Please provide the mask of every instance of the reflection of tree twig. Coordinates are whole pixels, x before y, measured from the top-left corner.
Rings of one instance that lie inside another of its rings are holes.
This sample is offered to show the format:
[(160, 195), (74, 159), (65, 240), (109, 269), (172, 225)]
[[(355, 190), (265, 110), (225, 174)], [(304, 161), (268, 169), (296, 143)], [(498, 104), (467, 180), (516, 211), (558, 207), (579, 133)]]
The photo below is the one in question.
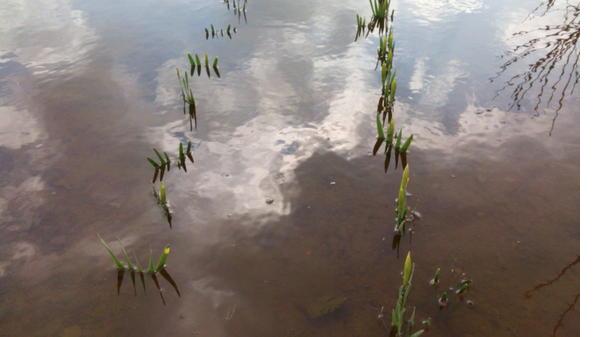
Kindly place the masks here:
[(552, 336), (555, 337), (557, 334), (558, 330), (562, 325), (564, 319), (569, 312), (573, 310), (575, 306), (578, 301), (580, 294), (578, 293), (573, 300), (569, 305), (566, 310), (561, 313), (561, 315), (558, 320), (553, 329), (553, 333)]
[[(580, 52), (579, 48), (580, 26), (580, 4), (576, 5), (567, 4), (562, 24), (544, 26), (533, 30), (515, 32), (512, 37), (530, 37), (528, 41), (516, 46), (506, 55), (507, 59), (500, 67), (500, 71), (489, 80), (493, 82), (502, 76), (514, 65), (527, 58), (532, 57), (538, 52), (544, 50), (545, 54), (530, 64), (526, 70), (511, 77), (505, 82), (504, 86), (497, 91), (495, 98), (508, 88), (512, 88), (511, 98), (513, 102), (509, 108), (520, 110), (524, 99), (530, 90), (538, 88), (537, 100), (533, 109), (537, 114), (544, 102), (545, 94), (550, 96), (544, 103), (549, 108), (557, 98), (557, 105), (550, 132), (552, 133), (559, 111), (563, 108), (564, 100), (567, 95), (567, 91), (570, 87), (569, 95), (573, 93), (575, 88), (579, 83), (579, 72)], [(555, 0), (547, 0), (534, 9), (528, 17), (534, 14), (544, 7), (540, 16), (545, 15), (555, 4)], [(549, 76), (558, 72), (558, 78), (548, 87), (551, 81)], [(544, 32), (542, 36), (531, 36), (536, 32)]]
[(573, 261), (568, 264), (553, 278), (547, 281), (541, 283), (535, 286), (531, 289), (526, 292), (525, 295), (528, 298), (530, 298), (534, 292), (538, 290), (547, 286), (551, 285), (557, 281), (571, 268), (580, 263), (580, 256), (576, 256), (578, 257)]

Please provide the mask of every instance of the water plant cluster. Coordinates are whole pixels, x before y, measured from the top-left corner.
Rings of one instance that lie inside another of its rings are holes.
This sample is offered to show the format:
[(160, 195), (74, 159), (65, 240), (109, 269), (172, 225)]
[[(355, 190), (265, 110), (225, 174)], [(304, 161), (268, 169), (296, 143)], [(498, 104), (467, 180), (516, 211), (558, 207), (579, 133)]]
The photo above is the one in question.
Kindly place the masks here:
[[(471, 288), (473, 282), (465, 273), (461, 273), (459, 279), (452, 285), (445, 287), (437, 297), (437, 302), (439, 306), (440, 310), (448, 306), (450, 299), (450, 295), (455, 294), (461, 302), (463, 301), (465, 296)], [(429, 283), (430, 286), (439, 289), (441, 282), (441, 268), (438, 267)], [(473, 302), (470, 300), (467, 300), (466, 303), (472, 306)], [(454, 268), (450, 271), (454, 272)]]
[[(393, 9), (390, 13), (390, 0), (369, 0), (371, 11), (371, 20), (367, 23), (365, 18), (357, 14), (356, 18), (357, 30), (355, 40), (364, 35), (366, 39), (370, 33), (377, 31), (379, 39), (375, 69), (380, 68), (380, 74), (381, 94), (377, 105), (376, 120), (377, 138), (372, 151), (374, 157), (385, 142), (384, 150), (385, 154), (384, 171), (387, 172), (391, 162), (392, 153), (394, 154), (395, 168), (399, 168), (397, 163), (402, 162), (402, 175), (394, 210), (394, 233), (393, 248), (399, 250), (399, 242), (407, 230), (408, 224), (414, 220), (408, 204), (408, 194), (407, 189), (410, 178), (410, 166), (408, 162), (407, 154), (413, 139), (413, 134), (403, 139), (403, 128), (396, 129), (393, 112), (397, 87), (396, 73), (393, 65), (395, 45), (393, 31), (391, 25), (393, 21)], [(404, 261), (403, 277), (395, 307), (392, 312), (390, 336), (407, 337), (419, 337), (431, 323), (431, 318), (424, 319), (421, 323), (423, 328), (415, 330), (416, 324), (415, 320), (416, 310), (415, 306), (410, 310), (407, 301), (412, 284), (414, 264), (409, 250)]]
[[(167, 195), (166, 174), (174, 166), (187, 173), (188, 161), (194, 164), (194, 157), (192, 153), (192, 144), (189, 140), (185, 145), (180, 141), (176, 154), (170, 155), (166, 152), (153, 148), (154, 156), (145, 158), (153, 170), (152, 182), (153, 186), (153, 194), (156, 202), (163, 212), (171, 228), (173, 216), (170, 207)], [(122, 250), (125, 260), (119, 259), (108, 244), (98, 235), (100, 242), (108, 253), (117, 271), (117, 290), (119, 294), (124, 275), (127, 271), (130, 274), (134, 288), (134, 295), (136, 291), (136, 274), (140, 279), (145, 292), (146, 288), (145, 283), (145, 276), (150, 276), (160, 293), (162, 301), (166, 304), (158, 279), (157, 275), (161, 275), (175, 290), (180, 297), (181, 295), (176, 283), (167, 271), (166, 264), (171, 248), (167, 244), (155, 264), (152, 259), (151, 251), (147, 267), (143, 268), (135, 256), (135, 264), (123, 246)], [(190, 64), (190, 72), (182, 72), (176, 67), (176, 72), (183, 102), (183, 114), (189, 116), (190, 132), (197, 126), (197, 115), (196, 100), (189, 81), (196, 73), (199, 78), (203, 69), (209, 78), (211, 74), (211, 70), (220, 78), (220, 72), (218, 66), (218, 57), (214, 57), (210, 63), (208, 55), (204, 54), (204, 67), (199, 55), (188, 53), (187, 57)], [(228, 8), (232, 5), (236, 14), (239, 16), (243, 13), (245, 19), (246, 5), (247, 1), (225, 0)], [(225, 32), (231, 39), (231, 33), (237, 33), (237, 28), (228, 25)], [(210, 37), (215, 38), (219, 32), (211, 25)], [(209, 30), (205, 29), (207, 41), (209, 37)], [(220, 29), (220, 35), (224, 36), (224, 30)], [(158, 189), (156, 184), (158, 181)]]
[[(198, 54), (194, 54), (188, 53), (187, 55), (190, 65), (190, 75), (193, 76), (196, 69), (197, 76), (200, 76), (202, 71), (202, 63)], [(211, 77), (210, 68), (209, 64), (212, 64), (212, 68), (216, 75), (220, 78), (220, 74), (218, 66), (218, 57), (214, 57), (212, 62), (213, 63), (209, 62), (209, 57), (205, 52), (204, 57), (204, 66), (205, 72), (209, 78)]]
[(384, 154), (385, 152), (384, 171), (388, 171), (393, 152), (395, 159), (395, 167), (396, 169), (401, 158), (403, 169), (407, 164), (407, 154), (413, 138), (412, 134), (402, 142), (402, 127), (396, 132), (393, 116), (397, 86), (396, 72), (393, 67), (395, 44), (392, 26), (394, 10), (390, 11), (390, 0), (370, 0), (371, 18), (367, 25), (366, 19), (358, 14), (356, 15), (357, 31), (355, 40), (363, 34), (366, 38), (372, 31), (378, 31), (379, 41), (375, 69), (380, 68), (380, 75), (381, 93), (377, 106), (376, 123), (377, 137), (373, 149), (373, 155), (377, 154), (381, 146), (385, 141)]
[(117, 293), (120, 293), (120, 291), (125, 273), (129, 273), (135, 294), (137, 295), (136, 274), (139, 278), (145, 293), (146, 287), (145, 277), (149, 276), (153, 281), (160, 294), (163, 304), (166, 304), (157, 275), (161, 275), (175, 290), (179, 297), (181, 295), (179, 289), (175, 281), (168, 272), (166, 268), (167, 264), (167, 259), (171, 251), (170, 245), (165, 246), (154, 264), (151, 251), (149, 255), (148, 265), (144, 268), (135, 255), (135, 263), (131, 258), (122, 244), (122, 249), (124, 260), (120, 260), (108, 244), (98, 235), (99, 240), (104, 247), (111, 258), (118, 272), (117, 277)]
[[(156, 155), (157, 161), (147, 156), (147, 160), (153, 168), (154, 172), (152, 182), (155, 183), (158, 177), (160, 181), (163, 181), (164, 176), (165, 172), (170, 171), (171, 165), (171, 160), (169, 155), (164, 151), (162, 155), (158, 150), (154, 148), (153, 150)], [(183, 143), (179, 143), (178, 151), (178, 155), (176, 159), (176, 165), (178, 169), (182, 169), (187, 173), (186, 160), (190, 160), (193, 164), (194, 160), (191, 150), (193, 146), (189, 140), (184, 153), (183, 147), (184, 149)]]
[(223, 0), (223, 1), (226, 5), (227, 9), (229, 10), (233, 9), (233, 12), (238, 18), (239, 21), (243, 15), (243, 17), (245, 22), (247, 22), (246, 14), (246, 10), (247, 0)]
[(180, 86), (181, 90), (181, 95), (183, 102), (183, 109), (184, 115), (189, 115), (190, 132), (194, 129), (192, 128), (197, 126), (197, 119), (196, 104), (193, 92), (189, 84), (189, 77), (187, 72), (184, 72), (184, 74), (182, 77), (179, 70), (177, 67), (176, 71)]
[(214, 38), (224, 37), (224, 35), (226, 35), (231, 39), (232, 39), (232, 35), (237, 33), (237, 27), (232, 27), (230, 23), (225, 29), (221, 28), (220, 30), (216, 29), (215, 28), (213, 24), (211, 24), (210, 27), (210, 33), (208, 28), (205, 28), (205, 36), (207, 41), (209, 38), (216, 39)]

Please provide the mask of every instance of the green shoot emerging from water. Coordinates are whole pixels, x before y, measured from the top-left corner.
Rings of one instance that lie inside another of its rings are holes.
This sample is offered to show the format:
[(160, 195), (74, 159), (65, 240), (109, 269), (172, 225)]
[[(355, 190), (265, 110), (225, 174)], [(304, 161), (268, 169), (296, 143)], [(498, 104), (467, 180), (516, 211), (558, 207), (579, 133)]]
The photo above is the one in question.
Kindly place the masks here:
[(408, 308), (407, 301), (412, 285), (412, 280), (415, 267), (412, 261), (410, 252), (408, 252), (404, 262), (402, 283), (400, 287), (397, 302), (392, 312), (391, 325), (392, 330), (389, 336), (404, 337), (418, 337), (425, 331), (422, 329), (417, 331), (413, 331), (415, 324), (415, 318), (416, 308), (413, 308), (409, 317), (408, 314)]
[(164, 248), (157, 265), (153, 265), (151, 254), (150, 255), (148, 268), (144, 269), (139, 265), (139, 262), (135, 263), (131, 260), (127, 252), (123, 246), (122, 250), (125, 257), (126, 263), (118, 259), (108, 244), (98, 235), (98, 237), (102, 245), (106, 249), (118, 270), (123, 270), (127, 269), (130, 271), (136, 271), (144, 273), (154, 273), (159, 272), (165, 268), (168, 256), (170, 253), (170, 248), (168, 245)]
[(394, 146), (395, 150), (395, 163), (396, 169), (398, 166), (398, 158), (401, 157), (402, 167), (405, 168), (408, 163), (407, 160), (407, 156), (408, 150), (412, 142), (413, 138), (412, 134), (408, 137), (406, 141), (402, 142), (402, 129), (400, 129), (395, 137), (396, 141)]
[[(176, 69), (178, 79), (180, 84), (181, 90), (181, 95), (184, 103), (184, 107), (183, 109), (184, 115), (189, 112), (190, 130), (192, 130), (192, 122), (194, 122), (194, 126), (197, 127), (197, 123), (196, 106), (194, 96), (189, 84), (188, 72), (184, 72), (184, 76), (181, 76), (179, 69)], [(200, 73), (200, 70), (197, 72)]]
[(157, 193), (156, 189), (153, 189), (153, 193), (157, 201), (157, 203), (161, 208), (162, 209), (164, 214), (167, 219), (170, 226), (171, 228), (172, 226), (172, 214), (169, 205), (167, 197), (167, 191), (164, 182), (160, 183), (159, 191)]
[(440, 275), (441, 269), (438, 267), (435, 272), (434, 276), (430, 281), (429, 283), (431, 286), (435, 286), (439, 284), (440, 279)]
[(395, 211), (396, 217), (396, 222), (395, 231), (403, 235), (405, 228), (405, 224), (408, 212), (407, 199), (407, 188), (409, 180), (409, 176), (410, 172), (409, 165), (407, 165), (403, 173), (397, 199)]
[[(152, 178), (153, 183), (156, 182), (157, 178), (162, 182), (164, 177), (165, 172), (169, 172), (171, 167), (171, 160), (169, 156), (166, 152), (161, 153), (157, 150), (153, 149), (157, 159), (147, 157), (147, 160), (154, 169), (153, 180)], [(192, 145), (190, 141), (188, 141), (186, 149), (184, 153), (182, 142), (179, 143), (179, 151), (177, 159), (177, 167), (187, 172), (187, 168), (185, 163), (187, 158), (193, 163), (194, 161), (193, 156), (191, 151)]]

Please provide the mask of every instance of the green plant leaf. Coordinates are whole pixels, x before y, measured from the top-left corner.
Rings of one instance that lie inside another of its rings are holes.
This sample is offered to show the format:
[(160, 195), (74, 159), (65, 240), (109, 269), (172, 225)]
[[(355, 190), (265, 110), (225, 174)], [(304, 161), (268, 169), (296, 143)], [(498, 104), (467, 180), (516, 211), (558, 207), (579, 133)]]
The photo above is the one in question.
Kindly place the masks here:
[(410, 251), (409, 251), (406, 256), (404, 263), (403, 274), (403, 286), (407, 287), (412, 277), (413, 268), (413, 264), (411, 256)]
[(115, 265), (119, 270), (123, 270), (125, 267), (122, 261), (119, 260), (115, 255), (107, 243), (101, 238), (99, 234), (97, 234), (98, 237), (101, 243), (107, 251), (109, 254)]

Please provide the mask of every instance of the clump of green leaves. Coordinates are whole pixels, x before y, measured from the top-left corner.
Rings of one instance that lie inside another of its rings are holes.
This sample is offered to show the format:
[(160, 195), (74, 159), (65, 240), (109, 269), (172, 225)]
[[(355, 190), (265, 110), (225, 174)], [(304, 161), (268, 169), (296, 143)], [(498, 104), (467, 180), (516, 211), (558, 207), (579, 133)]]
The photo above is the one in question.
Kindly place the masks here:
[[(232, 26), (230, 23), (226, 28), (221, 28), (220, 31), (220, 36), (223, 37), (225, 32), (225, 34), (230, 38), (228, 39), (232, 39), (232, 35), (237, 33), (237, 28)], [(208, 28), (209, 27), (205, 28), (205, 37), (207, 40), (210, 38), (212, 39), (219, 38), (219, 30), (215, 30), (214, 26), (211, 23), (210, 28), (210, 33)]]
[(369, 0), (372, 16), (371, 21), (368, 26), (369, 30), (372, 31), (377, 27), (380, 33), (384, 32), (387, 28), (389, 8), (390, 6), (390, 0)]
[(147, 157), (147, 160), (153, 168), (154, 172), (152, 182), (155, 183), (158, 177), (162, 182), (165, 172), (170, 171), (170, 159), (167, 153), (164, 151), (162, 156), (159, 151), (154, 148), (153, 150), (158, 160), (156, 162), (153, 158)]
[(98, 237), (102, 245), (107, 251), (113, 262), (118, 270), (124, 270), (135, 271), (143, 273), (155, 273), (160, 271), (166, 267), (167, 258), (170, 253), (170, 246), (165, 246), (158, 260), (158, 264), (154, 265), (152, 262), (152, 258), (150, 254), (150, 262), (148, 267), (144, 269), (138, 264), (134, 263), (130, 258), (127, 252), (123, 246), (122, 249), (125, 259), (125, 261), (119, 260), (114, 253), (110, 246), (109, 246), (98, 233)]
[[(170, 171), (171, 165), (171, 160), (169, 155), (165, 151), (161, 154), (158, 150), (154, 148), (153, 150), (156, 156), (156, 160), (147, 156), (147, 160), (154, 169), (153, 180), (152, 178), (153, 184), (158, 178), (162, 183), (164, 176), (165, 172)], [(186, 159), (189, 159), (193, 164), (194, 160), (191, 150), (193, 146), (189, 140), (185, 151), (182, 149), (184, 148), (183, 143), (179, 142), (178, 154), (176, 164), (179, 169), (183, 169), (187, 173)]]
[(403, 275), (402, 283), (399, 289), (398, 298), (395, 306), (392, 312), (390, 336), (401, 337), (418, 337), (424, 333), (424, 329), (420, 329), (414, 332), (415, 326), (415, 319), (416, 307), (413, 308), (410, 314), (408, 314), (408, 297), (411, 289), (415, 266), (412, 260), (410, 252), (408, 252), (405, 259), (403, 269)]
[(366, 23), (366, 19), (357, 14), (356, 16), (357, 28), (355, 39), (354, 41), (355, 41), (359, 38), (358, 37), (365, 34), (365, 32), (368, 34)]
[[(443, 291), (441, 295), (438, 296), (438, 304), (440, 309), (444, 309), (449, 303), (450, 299), (449, 294), (455, 294), (461, 302), (463, 300), (465, 295), (471, 288), (473, 281), (469, 278), (468, 278), (464, 272), (460, 273), (460, 278), (456, 286), (448, 286), (446, 290)], [(437, 268), (434, 278), (430, 281), (430, 285), (434, 285), (437, 287), (440, 281), (439, 278), (440, 268)], [(473, 305), (473, 300), (466, 300), (467, 305)], [(450, 270), (452, 275), (455, 273), (455, 269), (453, 268)]]
[[(190, 64), (190, 72), (191, 76), (195, 76), (194, 75), (195, 70), (197, 70), (197, 76), (200, 76), (202, 72), (202, 63), (198, 54), (194, 54), (188, 53), (188, 60)], [(211, 71), (210, 73), (211, 68), (209, 65), (209, 57), (205, 52), (204, 59), (204, 68), (206, 73), (209, 78), (211, 77)], [(214, 57), (212, 64), (212, 69), (220, 79), (220, 74), (218, 66), (218, 57)], [(211, 27), (212, 29), (212, 24)]]
[(461, 296), (469, 290), (471, 286), (472, 282), (472, 280), (468, 279), (462, 279), (457, 286), (455, 292), (457, 295), (461, 295)]
[(193, 164), (194, 163), (194, 159), (192, 155), (191, 148), (191, 142), (188, 142), (186, 150), (185, 149), (185, 153), (183, 149), (183, 145), (180, 141), (179, 145), (178, 160), (177, 164), (178, 168), (183, 169), (187, 173), (186, 158), (190, 160)]

